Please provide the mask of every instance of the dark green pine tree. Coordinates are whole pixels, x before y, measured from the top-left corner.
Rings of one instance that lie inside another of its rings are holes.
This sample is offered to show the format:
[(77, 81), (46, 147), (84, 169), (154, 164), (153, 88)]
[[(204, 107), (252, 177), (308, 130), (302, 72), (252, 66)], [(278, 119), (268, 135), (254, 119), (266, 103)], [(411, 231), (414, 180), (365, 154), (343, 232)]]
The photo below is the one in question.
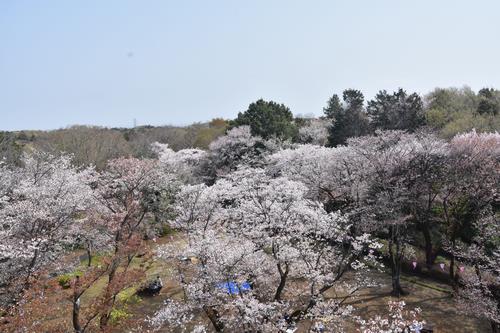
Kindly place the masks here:
[(418, 94), (414, 93), (409, 95), (402, 89), (390, 94), (383, 90), (378, 93), (372, 101), (368, 101), (367, 112), (371, 121), (372, 128), (386, 130), (406, 130), (412, 132), (425, 123), (425, 120), (422, 100)]
[[(326, 109), (329, 109), (330, 105), (335, 106), (331, 109), (332, 119), (332, 126), (330, 127), (329, 140), (329, 145), (334, 147), (340, 145), (344, 145), (349, 137), (363, 136), (369, 133), (369, 125), (367, 116), (364, 110), (364, 95), (358, 90), (348, 89), (343, 92), (343, 105), (338, 109), (334, 98), (333, 96), (330, 100)], [(332, 99), (334, 103), (329, 103)]]
[(340, 99), (337, 94), (335, 94), (328, 100), (327, 105), (323, 110), (324, 113), (327, 119), (332, 119), (332, 120), (342, 112), (342, 105)]
[(484, 88), (478, 91), (479, 102), (477, 112), (482, 115), (498, 115), (500, 108), (500, 92), (494, 89), (490, 88)]
[(295, 139), (299, 131), (293, 121), (293, 115), (289, 108), (284, 105), (271, 101), (265, 101), (260, 98), (257, 102), (251, 103), (246, 111), (238, 113), (238, 117), (230, 122), (230, 128), (246, 125), (250, 126), (252, 135), (259, 136), (265, 139), (273, 137), (284, 139)]

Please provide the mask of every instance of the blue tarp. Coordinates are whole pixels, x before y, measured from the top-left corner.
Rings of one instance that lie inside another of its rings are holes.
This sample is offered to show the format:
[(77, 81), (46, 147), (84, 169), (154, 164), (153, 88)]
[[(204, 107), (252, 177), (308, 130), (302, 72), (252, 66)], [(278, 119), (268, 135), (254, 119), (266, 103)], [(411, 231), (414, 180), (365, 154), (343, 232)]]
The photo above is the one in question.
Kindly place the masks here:
[(251, 284), (245, 281), (238, 286), (239, 285), (235, 282), (230, 281), (232, 282), (228, 282), (220, 283), (217, 286), (218, 288), (226, 290), (228, 294), (239, 294), (241, 289), (241, 292), (246, 292), (251, 290)]

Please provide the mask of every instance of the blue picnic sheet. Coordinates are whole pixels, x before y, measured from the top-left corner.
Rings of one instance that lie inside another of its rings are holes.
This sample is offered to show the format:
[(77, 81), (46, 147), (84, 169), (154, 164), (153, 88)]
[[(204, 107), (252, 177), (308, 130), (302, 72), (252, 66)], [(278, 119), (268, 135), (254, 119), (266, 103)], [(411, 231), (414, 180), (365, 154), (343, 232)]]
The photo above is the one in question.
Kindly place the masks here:
[(238, 285), (236, 282), (231, 281), (229, 282), (225, 282), (217, 284), (217, 288), (223, 289), (229, 294), (239, 294), (241, 290), (241, 292), (246, 292), (251, 290), (251, 286), (249, 282), (246, 281)]

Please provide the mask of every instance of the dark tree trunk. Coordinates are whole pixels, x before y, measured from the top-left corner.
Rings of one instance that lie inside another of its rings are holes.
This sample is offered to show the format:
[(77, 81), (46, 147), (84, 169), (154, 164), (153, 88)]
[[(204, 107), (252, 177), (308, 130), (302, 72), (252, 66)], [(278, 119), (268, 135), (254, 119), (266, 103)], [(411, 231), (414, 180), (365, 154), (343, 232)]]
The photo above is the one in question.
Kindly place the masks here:
[(492, 332), (493, 333), (500, 333), (500, 324), (496, 322), (490, 321)]
[[(391, 227), (391, 234), (392, 232), (391, 238), (389, 242), (389, 250), (391, 266), (392, 290), (391, 294), (396, 297), (400, 297), (401, 296), (409, 294), (404, 291), (400, 284), (402, 260), (402, 251), (400, 241), (398, 236), (395, 232), (394, 227)], [(393, 240), (395, 239), (395, 249), (394, 251), (394, 245)]]
[(92, 257), (91, 249), (89, 248), (87, 248), (88, 264), (88, 265), (86, 266), (91, 267)]
[(111, 285), (114, 281), (114, 277), (116, 273), (118, 266), (118, 262), (114, 261), (111, 265), (111, 268), (108, 277), (108, 284), (106, 288), (105, 295), (104, 309), (99, 322), (100, 328), (101, 330), (105, 330), (108, 324), (110, 317), (111, 310), (113, 306), (114, 301), (114, 297), (111, 290)]
[(403, 290), (403, 289), (400, 283), (400, 275), (395, 275), (397, 276), (393, 276), (392, 281), (392, 290), (391, 295), (398, 298), (401, 296), (407, 295), (407, 292)]
[(430, 270), (432, 267), (434, 263), (435, 257), (433, 252), (433, 248), (431, 235), (429, 227), (427, 223), (423, 223), (421, 226), (425, 244), (426, 265), (426, 267)]
[(73, 301), (73, 305), (72, 320), (75, 333), (81, 333), (83, 332), (79, 321), (80, 301), (79, 292), (79, 278), (77, 275), (74, 286)]
[(110, 316), (110, 314), (106, 312), (107, 313), (103, 313), (99, 321), (99, 326), (102, 332), (103, 331), (106, 329), (106, 328), (108, 324)]
[(454, 255), (455, 247), (455, 240), (453, 237), (452, 244), (452, 251), (450, 260), (449, 275), (449, 276), (453, 289), (456, 290), (458, 289), (458, 285), (456, 282), (455, 264), (455, 253)]
[(394, 253), (396, 254), (391, 254), (391, 261), (392, 265), (391, 266), (392, 286), (392, 290), (391, 294), (396, 297), (399, 297), (407, 294), (403, 289), (400, 282), (401, 274), (401, 261), (398, 253)]
[(454, 281), (455, 274), (454, 270), (455, 260), (455, 258), (453, 254), (451, 255), (449, 271), (449, 276), (451, 281)]
[(278, 301), (281, 299), (281, 295), (283, 291), (286, 284), (286, 282), (287, 276), (289, 272), (289, 268), (288, 264), (285, 264), (285, 268), (284, 272), (280, 264), (278, 263), (277, 265), (280, 276), (280, 281), (277, 289), (275, 295), (274, 300)]
[(39, 251), (40, 250), (36, 249), (33, 256), (27, 269), (24, 285), (24, 289), (27, 289), (29, 285), (31, 276), (32, 276), (33, 271), (33, 267), (34, 269), (38, 257)]
[(208, 307), (204, 307), (205, 312), (210, 320), (216, 332), (223, 332), (224, 326), (222, 322), (220, 320), (218, 312), (214, 309), (214, 308), (206, 306)]

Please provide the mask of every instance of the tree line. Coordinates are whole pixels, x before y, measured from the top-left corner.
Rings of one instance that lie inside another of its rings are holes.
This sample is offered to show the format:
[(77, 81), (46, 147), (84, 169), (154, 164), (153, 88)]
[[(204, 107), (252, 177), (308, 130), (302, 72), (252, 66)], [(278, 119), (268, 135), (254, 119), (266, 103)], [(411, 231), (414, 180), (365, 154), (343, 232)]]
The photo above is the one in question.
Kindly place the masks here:
[[(343, 91), (341, 99), (337, 94), (333, 94), (324, 108), (322, 119), (325, 130), (320, 131), (321, 124), (311, 119), (298, 117), (294, 118), (289, 108), (282, 104), (260, 100), (251, 104), (246, 112), (240, 112), (235, 120), (230, 122), (230, 126), (249, 125), (252, 129), (252, 134), (261, 136), (265, 138), (272, 136), (297, 142), (318, 139), (317, 135), (328, 132), (326, 144), (333, 147), (345, 144), (348, 138), (372, 134), (378, 130), (403, 130), (411, 133), (423, 128), (429, 129), (437, 133), (441, 137), (448, 139), (459, 133), (475, 129), (480, 132), (496, 131), (500, 126), (500, 91), (490, 88), (482, 88), (477, 94), (467, 87), (459, 89), (453, 88), (444, 89), (438, 88), (422, 97), (415, 93), (408, 93), (401, 88), (394, 92), (390, 93), (382, 89), (373, 99), (366, 102), (362, 92), (355, 89), (347, 89)], [(304, 133), (299, 133), (302, 127)]]
[(320, 118), (295, 116), (286, 105), (270, 101), (259, 100), (250, 104), (247, 110), (240, 112), (234, 120), (227, 120), (216, 118), (207, 123), (196, 123), (186, 127), (164, 126), (142, 126), (130, 129), (122, 128), (106, 128), (90, 126), (74, 126), (53, 131), (0, 132), (0, 158), (9, 163), (19, 163), (23, 151), (33, 148), (53, 153), (67, 152), (74, 155), (74, 162), (80, 165), (94, 164), (99, 168), (103, 168), (108, 160), (121, 156), (150, 157), (154, 155), (150, 147), (153, 142), (167, 143), (175, 150), (190, 148), (207, 149), (210, 143), (230, 128), (243, 125), (251, 126), (252, 134), (267, 138), (272, 136), (285, 140), (302, 143), (312, 142), (332, 146), (346, 143), (347, 138), (371, 134), (378, 130), (403, 130), (411, 132), (424, 128), (431, 130), (447, 140), (460, 133), (474, 129), (479, 132), (490, 132), (500, 129), (500, 91), (492, 88), (483, 88), (476, 92), (467, 87), (462, 88), (438, 88), (423, 96), (400, 89), (392, 93), (382, 90), (371, 100), (366, 101), (362, 92), (354, 89), (347, 89), (340, 95), (334, 94), (328, 100)]

